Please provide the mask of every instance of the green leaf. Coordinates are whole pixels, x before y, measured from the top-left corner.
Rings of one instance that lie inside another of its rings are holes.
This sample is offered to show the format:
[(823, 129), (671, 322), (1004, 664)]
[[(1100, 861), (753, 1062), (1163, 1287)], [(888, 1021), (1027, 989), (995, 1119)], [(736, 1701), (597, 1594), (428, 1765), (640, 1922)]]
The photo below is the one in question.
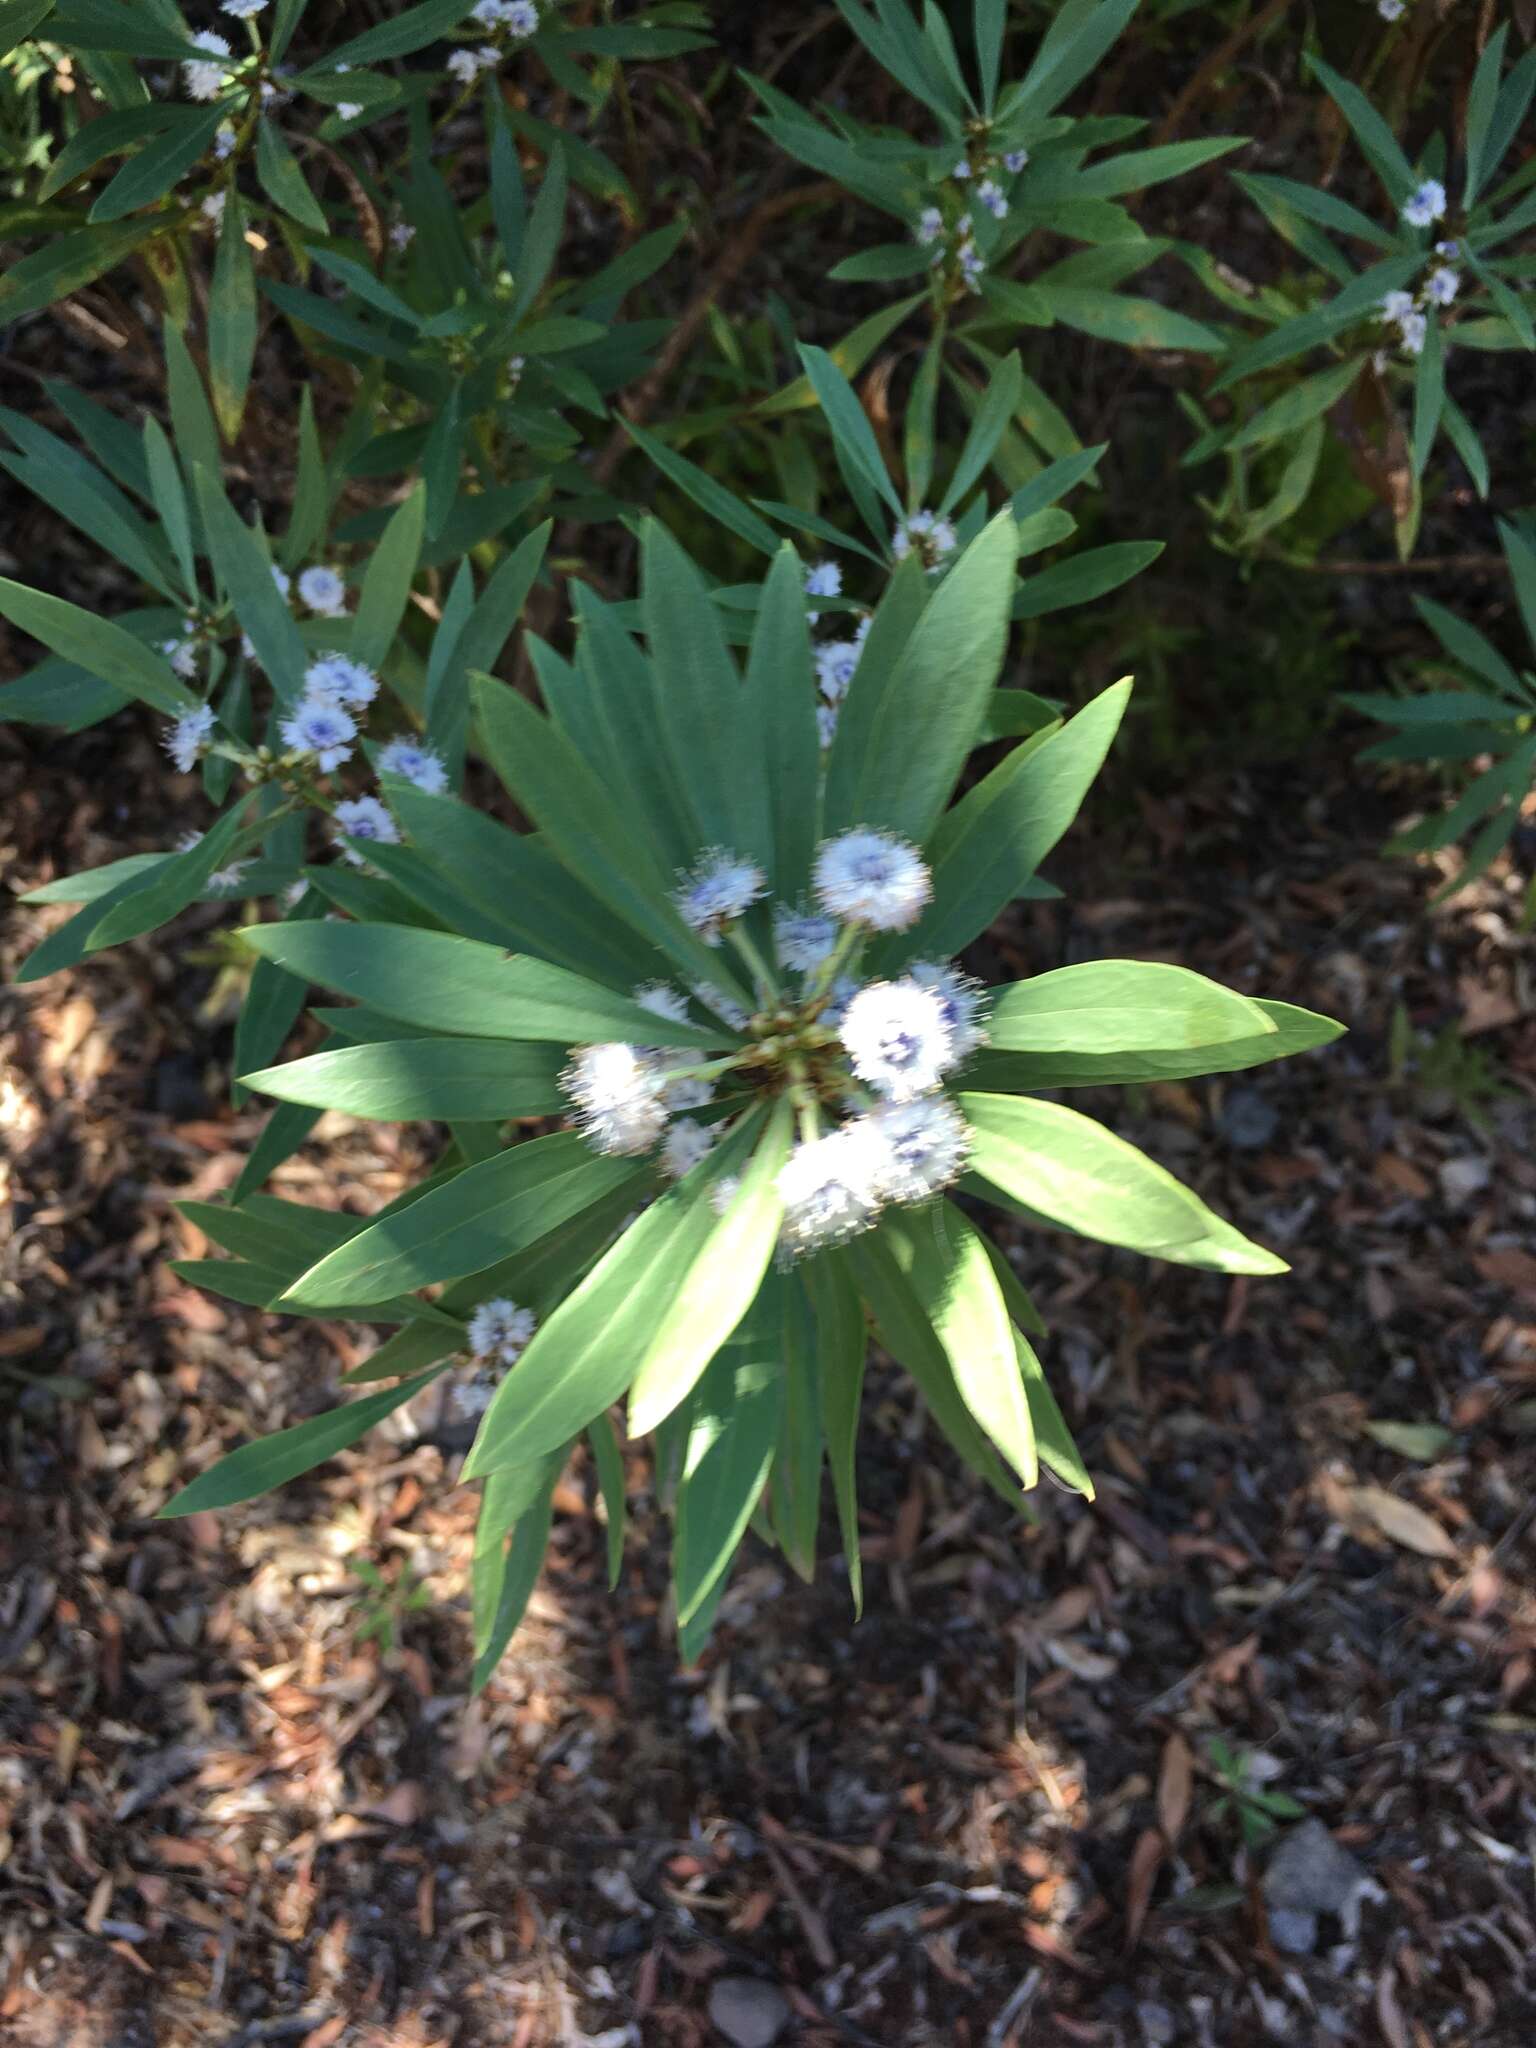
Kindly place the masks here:
[(609, 1591), (616, 1590), (622, 1573), (627, 1511), (625, 1470), (616, 1432), (608, 1414), (595, 1416), (588, 1428), (588, 1436), (606, 1515), (606, 1541)]
[[(777, 1100), (738, 1187), (695, 1258), (676, 1277), (662, 1316), (638, 1363), (628, 1399), (629, 1432), (637, 1436), (656, 1428), (686, 1397), (713, 1355), (732, 1333), (756, 1297), (777, 1242), (784, 1211), (776, 1180), (790, 1152), (794, 1110), (787, 1094)], [(708, 1201), (707, 1190), (696, 1197)]]
[(29, 38), (52, 11), (56, 0), (4, 0), (0, 7), (0, 57), (8, 56), (17, 45)]
[(624, 429), (661, 471), (709, 515), (712, 520), (770, 557), (777, 554), (780, 543), (776, 531), (707, 473), (632, 420), (623, 421)]
[(349, 924), (314, 921), (246, 927), (240, 936), (256, 951), (290, 971), (433, 1033), (573, 1045), (613, 1040), (685, 1046), (719, 1045), (720, 1031), (656, 1016), (630, 999), (558, 966), (451, 934), (389, 924)]
[(257, 333), (257, 313), (254, 271), (245, 232), (245, 212), (237, 196), (229, 194), (224, 208), (209, 304), (208, 339), (210, 389), (216, 416), (226, 441), (233, 442), (238, 436), (255, 353)]
[(372, 553), (363, 579), (349, 650), (353, 658), (374, 670), (380, 669), (389, 655), (410, 598), (411, 586), (420, 554), (425, 522), (425, 493), (419, 484), (394, 512)]
[(117, 0), (62, 0), (50, 22), (51, 38), (69, 48), (97, 52), (119, 52), (143, 59), (185, 59), (199, 54), (178, 22), (166, 23), (164, 14), (156, 20), (157, 10), (142, 6), (117, 4)]
[(1445, 607), (1430, 599), (1415, 596), (1415, 607), (1450, 657), (1490, 683), (1498, 690), (1518, 701), (1522, 696), (1519, 679), (1514, 670), (1483, 635)]
[(553, 1518), (553, 1494), (566, 1458), (563, 1449), (530, 1466), (492, 1474), (483, 1490), (471, 1567), (471, 1600), (476, 1655), (470, 1678), (471, 1697), (488, 1685), (526, 1609), (546, 1555)]
[(277, 125), (263, 116), (257, 126), (256, 172), (261, 186), (273, 203), (310, 232), (323, 236), (329, 233), (329, 222), (307, 183), (296, 159)]
[(167, 126), (123, 165), (91, 207), (89, 218), (92, 225), (115, 223), (158, 200), (189, 171), (212, 143), (217, 130), (228, 116), (228, 110), (221, 102), (205, 108), (188, 109), (183, 116)]
[(111, 270), (133, 250), (152, 236), (152, 224), (142, 221), (126, 221), (98, 227), (87, 227), (48, 240), (43, 246), (9, 267), (0, 281), (0, 324), (39, 310), (72, 293)]
[(1013, 618), (1027, 619), (1090, 602), (1129, 581), (1163, 552), (1163, 542), (1120, 542), (1088, 550), (1025, 580), (1013, 603)]
[(271, 559), (261, 541), (230, 504), (219, 482), (219, 473), (194, 460), (193, 483), (210, 553), (240, 624), (250, 640), (280, 702), (288, 706), (300, 697), (308, 656), (298, 628), (273, 580)]
[(862, 1612), (862, 1572), (856, 1486), (856, 1455), (862, 1391), (868, 1341), (862, 1304), (848, 1263), (834, 1255), (823, 1254), (807, 1260), (799, 1270), (813, 1313), (818, 1353), (818, 1380), (829, 1469), (856, 1617)]
[(198, 700), (163, 659), (116, 623), (65, 601), (8, 580), (0, 579), (0, 615), (59, 655), (95, 677), (173, 717), (196, 707)]
[(960, 503), (985, 470), (1022, 399), (1024, 379), (1020, 359), (1016, 353), (1006, 357), (994, 372), (973, 418), (955, 468), (938, 509), (945, 516)]
[(688, 1411), (689, 1427), (677, 1500), (673, 1566), (679, 1624), (688, 1623), (729, 1567), (773, 1464), (784, 1400), (778, 1322), (770, 1289), (766, 1286), (737, 1329), (708, 1364), (692, 1393)]
[(1287, 1270), (1283, 1261), (1249, 1243), (1155, 1162), (1087, 1117), (1060, 1105), (1033, 1099), (963, 1093), (958, 1102), (974, 1132), (973, 1171), (994, 1195), (1024, 1208), (1026, 1212), (1097, 1240), (1227, 1272), (1270, 1273)]
[(649, 651), (657, 673), (663, 732), (692, 821), (696, 851), (721, 846), (767, 866), (772, 860), (772, 827), (761, 759), (741, 743), (746, 694), (725, 640), (718, 608), (711, 603), (698, 570), (658, 521), (648, 520), (642, 534), (641, 605)]
[(313, 1303), (364, 1305), (474, 1274), (531, 1246), (621, 1186), (638, 1181), (645, 1170), (633, 1161), (598, 1154), (574, 1131), (519, 1143), (461, 1172), (394, 1213), (381, 1216), (302, 1273), (281, 1297), (284, 1308), (301, 1308)]
[(1209, 1074), (1242, 1071), (1330, 1043), (1343, 1034), (1344, 1027), (1330, 1019), (1285, 1003), (1262, 999), (1254, 1003), (1274, 1029), (1201, 1047), (1093, 1052), (1074, 1048), (1048, 1053), (1009, 1054), (985, 1049), (967, 1069), (967, 1080), (981, 1091), (1033, 1093), (1049, 1089), (1190, 1079)]
[[(829, 351), (833, 363), (848, 377), (855, 374), (904, 320), (928, 298), (925, 290), (884, 308), (861, 323)], [(752, 409), (755, 417), (775, 416), (808, 408), (817, 403), (817, 393), (808, 376), (802, 375)]]
[(941, 1201), (913, 1217), (889, 1210), (877, 1226), (947, 1357), (959, 1394), (974, 1419), (1014, 1468), (1026, 1489), (1038, 1483), (1038, 1459), (1028, 1401), (1018, 1363), (1017, 1339), (990, 1256), (979, 1234), (952, 1203)]
[(154, 504), (180, 571), (183, 591), (191, 597), (198, 590), (189, 506), (182, 478), (169, 442), (158, 420), (148, 417), (144, 424), (144, 451)]
[(1471, 210), (1483, 180), (1483, 159), (1498, 100), (1500, 73), (1510, 26), (1505, 22), (1489, 37), (1474, 73), (1466, 104), (1464, 208)]
[(682, 968), (687, 979), (712, 981), (739, 999), (742, 993), (719, 959), (682, 921), (670, 899), (671, 878), (662, 874), (650, 849), (627, 831), (614, 797), (570, 741), (512, 690), (490, 678), (474, 677), (471, 685), (489, 760), (511, 794), (532, 817), (565, 867), (632, 928), (649, 939)]
[(1274, 1024), (1258, 1004), (1182, 967), (1163, 963), (1113, 960), (1083, 962), (1024, 979), (1003, 990), (987, 1013), (988, 1043), (1001, 1052), (1116, 1054), (1123, 1052), (1201, 1047), (1273, 1033)]
[(816, 692), (805, 603), (803, 567), (794, 549), (786, 543), (776, 552), (755, 621), (747, 672), (746, 695), (751, 723), (747, 752), (755, 760), (769, 800), (772, 890), (778, 898), (792, 902), (807, 885), (817, 833), (820, 753), (815, 713)]
[(878, 949), (874, 958), (883, 972), (904, 958), (957, 956), (1021, 892), (1073, 820), (1104, 759), (1127, 704), (1131, 686), (1128, 679), (1103, 692), (1058, 731), (1012, 753), (944, 815), (932, 845), (933, 900), (910, 932)]
[(818, 347), (801, 344), (798, 353), (824, 413), (835, 442), (853, 470), (883, 500), (898, 520), (905, 511), (887, 472), (868, 419), (854, 391), (833, 357)]
[(533, 304), (551, 271), (563, 232), (567, 193), (566, 155), (563, 146), (557, 144), (551, 151), (545, 169), (544, 177), (529, 213), (521, 245), (515, 291), (508, 315), (515, 321)]
[(1415, 368), (1411, 456), (1413, 474), (1417, 479), (1422, 476), (1439, 429), (1445, 398), (1444, 340), (1440, 320), (1432, 313), (1427, 320), (1425, 340)]
[(437, 1369), (237, 1448), (176, 1494), (160, 1511), (160, 1518), (174, 1518), (228, 1507), (261, 1495), (314, 1468), (353, 1443), (437, 1377)]
[(1003, 511), (971, 543), (932, 595), (895, 662), (888, 666), (867, 645), (843, 705), (827, 771), (824, 826), (832, 833), (857, 826), (883, 828), (921, 843), (932, 829), (978, 736), (1006, 646), (1008, 609), (1015, 581), (1016, 529), (1011, 512)]
[(1227, 344), (1214, 329), (1149, 299), (1080, 287), (1040, 286), (1055, 320), (1098, 338), (1134, 347), (1214, 354), (1224, 353)]
[(242, 1075), (243, 1084), (283, 1100), (334, 1109), (348, 1115), (392, 1121), (494, 1119), (562, 1114), (568, 1105), (557, 1084), (565, 1058), (563, 1047), (471, 1038), (432, 1038), (343, 1047)]
[(241, 822), (247, 815), (247, 804), (239, 801), (188, 849), (170, 856), (127, 899), (104, 913), (90, 936), (89, 949), (93, 951), (138, 937), (161, 926), (197, 899), (207, 885), (209, 877), (240, 851), (243, 835), (248, 846), (255, 835)]
[(1368, 161), (1380, 179), (1394, 208), (1400, 207), (1414, 185), (1414, 172), (1383, 117), (1356, 87), (1313, 54), (1306, 58), (1313, 72), (1343, 114)]
[(1365, 365), (1365, 357), (1355, 357), (1302, 380), (1247, 421), (1226, 445), (1233, 450), (1289, 438), (1308, 422), (1326, 412), (1353, 387)]
[(737, 1169), (758, 1126), (754, 1123), (724, 1140), (700, 1166), (642, 1211), (582, 1281), (542, 1323), (512, 1373), (502, 1382), (485, 1416), (462, 1476), (477, 1477), (539, 1457), (567, 1442), (625, 1393), (653, 1336), (670, 1310), (674, 1291), (719, 1222), (708, 1194), (718, 1179)]
[(427, 46), (458, 25), (469, 13), (473, 0), (426, 0), (340, 44), (324, 60), (324, 69), (332, 74), (341, 63), (354, 68), (401, 58)]

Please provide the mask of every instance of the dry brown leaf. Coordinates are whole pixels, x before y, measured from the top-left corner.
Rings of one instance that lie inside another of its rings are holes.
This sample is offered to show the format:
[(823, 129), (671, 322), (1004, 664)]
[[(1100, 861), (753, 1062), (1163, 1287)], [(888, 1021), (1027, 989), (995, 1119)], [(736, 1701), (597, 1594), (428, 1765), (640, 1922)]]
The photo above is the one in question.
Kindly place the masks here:
[(1378, 1486), (1359, 1486), (1349, 1490), (1351, 1505), (1393, 1542), (1420, 1555), (1447, 1558), (1456, 1556), (1456, 1546), (1442, 1526), (1423, 1510)]
[(1150, 1903), (1157, 1874), (1167, 1847), (1159, 1830), (1149, 1828), (1141, 1832), (1131, 1856), (1127, 1889), (1126, 1924), (1126, 1947), (1131, 1950), (1138, 1944)]
[(1504, 1287), (1528, 1299), (1536, 1300), (1536, 1257), (1515, 1247), (1506, 1247), (1473, 1255), (1473, 1264), (1484, 1279), (1493, 1284)]
[(1162, 1756), (1157, 1797), (1158, 1818), (1164, 1836), (1170, 1846), (1176, 1843), (1188, 1815), (1193, 1785), (1193, 1755), (1184, 1737), (1175, 1731), (1165, 1744)]

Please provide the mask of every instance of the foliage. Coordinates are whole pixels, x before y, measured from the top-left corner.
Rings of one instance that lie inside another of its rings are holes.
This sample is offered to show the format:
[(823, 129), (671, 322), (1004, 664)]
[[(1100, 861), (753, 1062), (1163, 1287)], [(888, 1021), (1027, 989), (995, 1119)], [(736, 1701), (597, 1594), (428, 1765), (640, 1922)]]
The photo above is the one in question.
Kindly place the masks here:
[[(1311, 70), (1383, 185), (1387, 223), (1321, 185), (1244, 170), (1240, 185), (1314, 273), (1250, 288), (1189, 233), (1178, 194), (1218, 189), (1240, 136), (1166, 140), (1115, 110), (1123, 38), (1165, 35), (1180, 10), (1094, 0), (1035, 10), (847, 0), (806, 34), (844, 53), (821, 99), (760, 68), (738, 81), (713, 44), (714, 11), (678, 0), (626, 12), (536, 0), (422, 0), (361, 27), (298, 0), (226, 0), (209, 30), (165, 0), (6, 0), (0, 146), (11, 190), (0, 317), (18, 329), (97, 292), (163, 354), (162, 399), (134, 419), (59, 375), (42, 381), (48, 419), (0, 409), (0, 464), (112, 563), (118, 611), (0, 580), (0, 612), (42, 655), (0, 694), (0, 716), (65, 728), (153, 716), (202, 830), (31, 893), (74, 909), (23, 965), (29, 981), (165, 929), (194, 903), (242, 904), (235, 1089), (276, 1103), (227, 1200), (187, 1208), (222, 1256), (184, 1264), (185, 1277), (263, 1310), (373, 1322), (384, 1333), (342, 1402), (199, 1472), (168, 1512), (233, 1505), (316, 1466), (430, 1386), (473, 1435), (475, 1683), (492, 1673), (537, 1578), (563, 1462), (583, 1444), (606, 1502), (614, 1579), (625, 1543), (620, 1402), (673, 1508), (676, 1609), (684, 1654), (699, 1653), (747, 1529), (812, 1571), (824, 1464), (858, 1602), (858, 1401), (872, 1338), (906, 1369), (955, 1452), (1013, 1504), (1041, 1475), (1092, 1492), (1034, 1347), (1042, 1324), (987, 1211), (1223, 1274), (1283, 1270), (1155, 1163), (1071, 1106), (1072, 1090), (1236, 1071), (1329, 1041), (1328, 1021), (1150, 962), (1081, 962), (983, 991), (969, 951), (1012, 901), (1058, 893), (1040, 871), (1092, 785), (1127, 704), (1128, 681), (1069, 707), (1021, 684), (1010, 650), (1051, 645), (1068, 673), (1083, 632), (1161, 553), (1152, 491), (1117, 525), (1104, 488), (1129, 435), (1079, 436), (1061, 350), (1149, 359), (1173, 392), (1150, 438), (1169, 449), (1179, 407), (1200, 429), (1187, 461), (1228, 466), (1211, 538), (1240, 557), (1327, 544), (1334, 421), (1410, 553), (1451, 451), (1489, 489), (1481, 439), (1443, 382), (1451, 348), (1526, 349), (1530, 165), (1507, 172), (1536, 75), (1500, 28), (1470, 63), (1463, 126), (1411, 153), (1359, 86), (1314, 57)], [(748, 110), (791, 184), (771, 217), (883, 226), (835, 262), (815, 306), (755, 290), (735, 324), (697, 274), (710, 223), (637, 141), (656, 106)], [(1486, 863), (1509, 838), (1531, 770), (1530, 681), (1451, 613), (1423, 605), (1457, 682), (1434, 697), (1356, 701), (1400, 728), (1384, 759), (1495, 760), (1425, 846), (1494, 811), (1470, 856)], [(264, 1192), (325, 1111), (444, 1127), (432, 1174), (367, 1220)], [(1528, 544), (1504, 536), (1528, 625), (1536, 614)], [(1154, 673), (1188, 654), (1187, 625), (1146, 646)], [(1181, 232), (1150, 233), (1135, 213), (1152, 193)]]

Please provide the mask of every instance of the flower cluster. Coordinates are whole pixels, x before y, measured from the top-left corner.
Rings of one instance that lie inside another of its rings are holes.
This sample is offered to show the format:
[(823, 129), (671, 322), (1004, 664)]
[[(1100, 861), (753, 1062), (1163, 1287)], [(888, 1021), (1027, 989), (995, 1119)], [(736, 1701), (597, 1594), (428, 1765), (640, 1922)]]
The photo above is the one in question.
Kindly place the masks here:
[(820, 700), (817, 706), (818, 729), (823, 749), (829, 748), (835, 735), (840, 707), (851, 683), (872, 623), (870, 616), (866, 615), (860, 619), (852, 637), (841, 637), (820, 642), (813, 649), (817, 686)]
[[(910, 929), (933, 894), (931, 873), (917, 850), (885, 832), (856, 828), (820, 844), (812, 867), (814, 906), (774, 905), (770, 965), (740, 922), (765, 891), (761, 873), (752, 862), (716, 849), (705, 856), (678, 894), (679, 909), (711, 944), (733, 943), (752, 977), (761, 1008), (738, 1024), (745, 1043), (720, 1055), (617, 1041), (576, 1048), (561, 1080), (585, 1139), (601, 1152), (637, 1156), (656, 1152), (663, 1174), (680, 1180), (707, 1159), (737, 1114), (762, 1096), (788, 1093), (798, 1112), (799, 1140), (777, 1179), (784, 1210), (780, 1249), (792, 1257), (868, 1228), (885, 1205), (927, 1201), (956, 1179), (970, 1151), (969, 1127), (943, 1085), (984, 1041), (980, 988), (949, 962), (917, 962), (896, 978), (860, 979), (858, 959), (870, 935)], [(635, 990), (640, 1005), (678, 1022), (690, 1016), (684, 995), (664, 983)], [(717, 1120), (703, 1124), (691, 1113), (713, 1104), (717, 1082), (728, 1089)], [(737, 1184), (727, 1177), (711, 1191), (717, 1207), (729, 1206)]]
[(923, 509), (909, 515), (899, 523), (892, 537), (891, 552), (895, 560), (902, 560), (915, 550), (927, 568), (936, 568), (953, 552), (957, 544), (956, 530), (950, 521), (927, 509)]
[(1433, 178), (1422, 181), (1405, 202), (1401, 210), (1404, 221), (1415, 228), (1426, 228), (1445, 216), (1447, 204), (1445, 185)]
[(1442, 241), (1436, 245), (1435, 254), (1440, 260), (1429, 269), (1416, 292), (1400, 289), (1387, 293), (1380, 302), (1380, 319), (1398, 330), (1399, 343), (1406, 354), (1414, 358), (1422, 353), (1427, 338), (1429, 310), (1448, 308), (1456, 299), (1460, 286), (1460, 275), (1452, 260), (1460, 253), (1459, 244), (1453, 241)]
[(538, 1322), (532, 1311), (503, 1296), (480, 1302), (470, 1317), (466, 1334), (471, 1366), (467, 1374), (454, 1382), (449, 1393), (450, 1410), (457, 1419), (473, 1420), (487, 1409), (496, 1387), (498, 1372), (514, 1365), (534, 1335)]

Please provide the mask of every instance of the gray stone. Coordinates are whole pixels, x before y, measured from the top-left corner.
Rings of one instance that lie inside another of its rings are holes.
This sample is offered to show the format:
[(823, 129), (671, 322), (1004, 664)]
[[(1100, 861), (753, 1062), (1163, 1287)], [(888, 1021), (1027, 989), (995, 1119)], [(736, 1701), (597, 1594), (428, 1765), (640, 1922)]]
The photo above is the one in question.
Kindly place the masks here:
[(1279, 1125), (1279, 1113), (1275, 1106), (1256, 1089), (1239, 1085), (1226, 1092), (1219, 1120), (1220, 1131), (1228, 1144), (1240, 1150), (1261, 1149), (1271, 1142)]
[(711, 1989), (708, 2010), (712, 2023), (732, 2048), (773, 2048), (792, 2016), (788, 2000), (776, 1986), (751, 1978), (729, 1977), (718, 1979)]
[(1333, 1838), (1326, 1826), (1314, 1816), (1288, 1831), (1272, 1856), (1262, 1884), (1275, 1944), (1291, 1953), (1310, 1953), (1316, 1944), (1318, 1916), (1334, 1915), (1348, 1937), (1357, 1932), (1361, 1900), (1382, 1895), (1359, 1861)]

